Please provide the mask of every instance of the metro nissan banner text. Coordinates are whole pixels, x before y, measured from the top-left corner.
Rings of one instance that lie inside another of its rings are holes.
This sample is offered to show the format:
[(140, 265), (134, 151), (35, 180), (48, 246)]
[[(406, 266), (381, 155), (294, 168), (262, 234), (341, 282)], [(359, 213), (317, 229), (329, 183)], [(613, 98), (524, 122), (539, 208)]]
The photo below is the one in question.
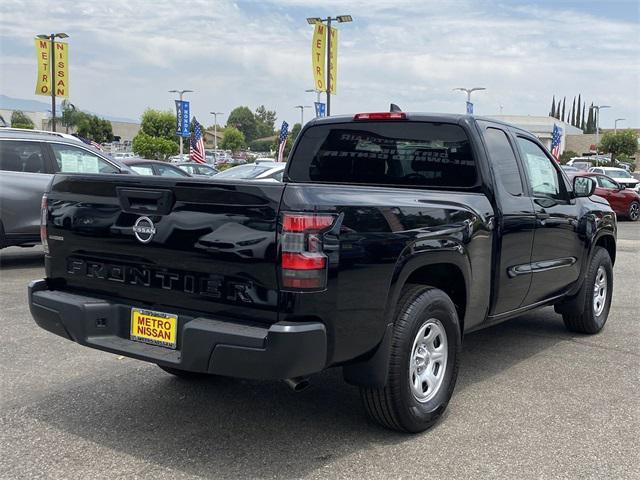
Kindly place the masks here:
[(59, 97), (69, 98), (68, 53), (69, 44), (61, 42), (55, 42), (55, 51), (52, 59), (51, 45), (51, 41), (37, 38), (35, 42), (37, 62), (38, 68), (35, 95), (51, 96), (52, 92), (51, 73), (52, 71), (50, 62), (54, 61), (54, 68), (55, 76), (54, 81), (55, 95)]

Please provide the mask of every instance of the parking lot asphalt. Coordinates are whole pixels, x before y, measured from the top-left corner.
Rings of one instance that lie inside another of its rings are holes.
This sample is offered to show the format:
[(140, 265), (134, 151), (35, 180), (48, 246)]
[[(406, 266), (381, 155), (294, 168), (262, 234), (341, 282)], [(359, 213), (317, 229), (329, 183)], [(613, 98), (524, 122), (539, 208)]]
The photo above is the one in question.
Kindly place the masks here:
[(640, 478), (640, 292), (637, 286), (640, 262), (640, 223), (621, 222), (614, 279), (614, 298), (606, 329), (595, 337), (568, 333), (551, 307), (466, 336), (458, 383), (446, 416), (436, 427), (420, 435), (402, 435), (384, 430), (365, 419), (356, 388), (343, 383), (339, 369), (313, 377), (311, 389), (294, 394), (282, 382), (259, 382), (219, 378), (193, 381), (176, 379), (153, 365), (85, 348), (41, 330), (31, 319), (26, 299), (27, 281), (44, 276), (41, 247), (27, 249), (9, 248), (0, 252), (0, 479), (49, 478), (59, 479), (124, 478), (182, 479), (187, 478), (509, 478), (592, 478), (625, 479)]

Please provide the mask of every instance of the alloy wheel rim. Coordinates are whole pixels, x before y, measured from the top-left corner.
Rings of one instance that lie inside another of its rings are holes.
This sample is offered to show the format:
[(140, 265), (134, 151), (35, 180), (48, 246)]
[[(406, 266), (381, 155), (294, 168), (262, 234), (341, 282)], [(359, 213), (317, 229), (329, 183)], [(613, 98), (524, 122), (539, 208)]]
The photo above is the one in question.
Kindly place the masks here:
[(594, 286), (593, 307), (595, 316), (600, 316), (602, 313), (605, 307), (607, 295), (607, 275), (605, 270), (603, 266), (599, 266), (596, 275)]
[(640, 212), (640, 205), (636, 203), (633, 203), (630, 208), (630, 211), (629, 215), (632, 221), (633, 220), (637, 220)]
[(429, 401), (438, 393), (443, 383), (448, 359), (448, 348), (446, 332), (442, 324), (439, 320), (432, 318), (423, 323), (415, 337), (409, 360), (409, 382), (411, 391), (415, 399), (422, 403)]

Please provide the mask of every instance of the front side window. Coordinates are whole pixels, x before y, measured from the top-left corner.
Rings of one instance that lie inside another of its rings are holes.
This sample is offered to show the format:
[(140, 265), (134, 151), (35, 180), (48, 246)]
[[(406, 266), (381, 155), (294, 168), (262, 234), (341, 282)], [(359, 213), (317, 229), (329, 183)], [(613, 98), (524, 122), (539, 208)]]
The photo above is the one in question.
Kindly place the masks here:
[(46, 162), (42, 144), (35, 142), (9, 141), (0, 141), (0, 170), (31, 173), (47, 173)]
[(428, 186), (444, 188), (469, 188), (477, 186), (477, 169), (469, 140), (464, 130), (458, 125), (440, 123), (397, 121), (369, 121), (314, 126), (306, 129), (292, 157), (288, 175), (291, 181), (357, 184), (372, 184), (402, 186)]
[(537, 144), (523, 137), (518, 137), (518, 144), (528, 172), (529, 182), (534, 196), (550, 198), (559, 200), (564, 198), (564, 194), (559, 172), (555, 167), (551, 160)]
[(87, 174), (100, 173), (118, 173), (119, 171), (116, 167), (97, 155), (87, 150), (70, 145), (58, 144), (53, 143), (51, 146), (53, 150), (57, 166), (57, 171), (61, 173), (83, 173)]
[(597, 180), (598, 186), (602, 188), (613, 189), (617, 189), (618, 185), (612, 180), (604, 176), (599, 175), (598, 177), (597, 175)]
[(189, 174), (175, 167), (167, 165), (157, 164), (156, 166), (158, 175), (168, 177), (184, 177), (189, 176)]
[(154, 175), (153, 168), (149, 165), (131, 165), (131, 169), (138, 174), (148, 176), (150, 176)]

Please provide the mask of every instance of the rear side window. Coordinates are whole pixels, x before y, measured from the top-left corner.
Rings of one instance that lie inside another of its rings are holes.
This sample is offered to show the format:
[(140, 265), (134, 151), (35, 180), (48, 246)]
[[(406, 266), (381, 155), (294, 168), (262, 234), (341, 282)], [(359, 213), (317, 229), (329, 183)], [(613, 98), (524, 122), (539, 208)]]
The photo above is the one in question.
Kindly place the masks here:
[(46, 158), (41, 144), (34, 142), (10, 141), (0, 141), (0, 170), (31, 173), (48, 173), (46, 166)]
[(500, 182), (507, 192), (515, 196), (523, 195), (522, 181), (515, 154), (505, 132), (496, 128), (487, 128), (484, 133), (484, 137), (490, 159), (494, 166), (494, 170)]
[(477, 185), (477, 171), (469, 140), (464, 130), (458, 125), (422, 122), (360, 122), (315, 126), (307, 129), (295, 150), (288, 175), (292, 181), (405, 186), (429, 186), (445, 188), (469, 188)]

